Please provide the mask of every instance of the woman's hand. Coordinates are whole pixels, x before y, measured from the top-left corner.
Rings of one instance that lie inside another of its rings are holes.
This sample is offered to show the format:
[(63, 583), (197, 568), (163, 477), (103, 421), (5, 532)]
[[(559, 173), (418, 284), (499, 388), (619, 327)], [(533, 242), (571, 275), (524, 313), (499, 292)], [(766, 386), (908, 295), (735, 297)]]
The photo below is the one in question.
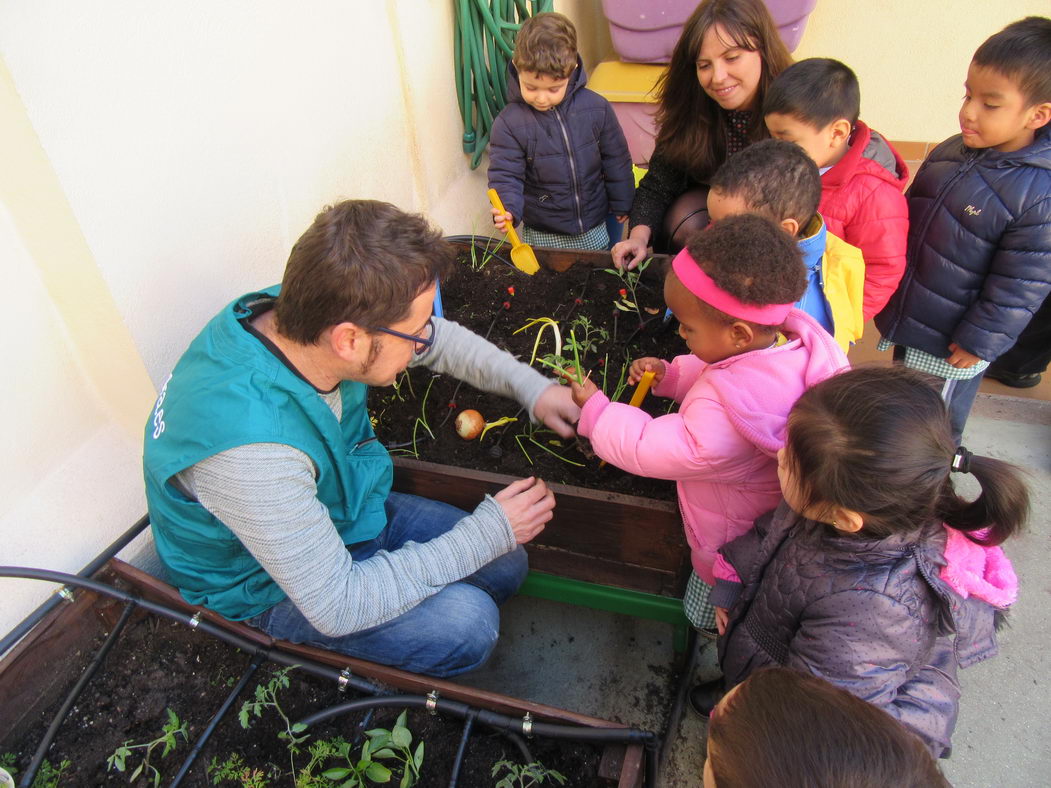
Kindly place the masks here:
[(654, 372), (653, 383), (655, 384), (661, 381), (665, 373), (665, 368), (664, 364), (660, 359), (653, 357), (645, 357), (634, 360), (629, 367), (628, 381), (629, 385), (637, 384), (641, 379), (645, 372)]
[(639, 225), (632, 228), (627, 238), (619, 242), (612, 247), (611, 252), (614, 266), (619, 269), (624, 268), (631, 270), (644, 260), (647, 252), (651, 232), (649, 226)]
[(554, 496), (543, 481), (534, 477), (529, 477), (512, 483), (495, 494), (494, 499), (499, 503), (511, 525), (517, 544), (524, 544), (532, 540), (543, 530), (546, 523), (552, 519), (555, 502)]
[(490, 209), (493, 216), (493, 222), (497, 230), (506, 234), (509, 228), (513, 228), (514, 224), (514, 220), (511, 214), (507, 211), (502, 212), (498, 209), (494, 207)]

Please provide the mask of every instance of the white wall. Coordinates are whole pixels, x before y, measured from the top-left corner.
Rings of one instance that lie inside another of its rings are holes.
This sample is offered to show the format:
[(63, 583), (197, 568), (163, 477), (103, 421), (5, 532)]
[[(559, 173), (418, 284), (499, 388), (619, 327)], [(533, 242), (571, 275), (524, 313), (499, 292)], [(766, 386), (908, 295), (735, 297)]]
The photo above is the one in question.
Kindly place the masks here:
[[(140, 433), (157, 387), (194, 334), (222, 305), (241, 292), (279, 280), (290, 246), (324, 204), (350, 197), (382, 199), (426, 214), (449, 234), (488, 230), (485, 165), (471, 172), (459, 145), (462, 132), (453, 79), (453, 3), (449, 0), (305, 0), (181, 0), (97, 0), (91, 3), (0, 1), (0, 242), (6, 282), (18, 304), (1, 319), (0, 347), (14, 364), (0, 392), (3, 468), (0, 477), (0, 561), (76, 571), (143, 512)], [(5, 632), (53, 589), (45, 584), (0, 580), (0, 633)], [(557, 6), (578, 21), (586, 55), (602, 46), (604, 31), (593, 24), (600, 0), (567, 0)]]

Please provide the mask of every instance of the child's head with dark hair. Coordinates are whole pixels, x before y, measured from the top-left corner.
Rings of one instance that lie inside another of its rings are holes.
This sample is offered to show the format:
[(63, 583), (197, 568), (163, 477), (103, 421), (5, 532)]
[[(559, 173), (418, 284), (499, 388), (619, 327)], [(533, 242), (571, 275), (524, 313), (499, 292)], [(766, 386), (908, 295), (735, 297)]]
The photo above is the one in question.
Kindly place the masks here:
[(971, 148), (990, 148), (1002, 152), (1010, 152), (1022, 149), (1032, 143), (1038, 130), (1046, 126), (1051, 118), (1051, 18), (1031, 16), (1013, 23), (985, 41), (976, 51), (968, 70), (964, 99), (959, 115), (959, 120), (964, 144)]
[[(801, 396), (789, 415), (786, 447), (778, 454), (778, 472), (785, 500), (794, 511), (844, 532), (879, 537), (922, 530), (945, 523), (981, 544), (997, 545), (1021, 529), (1029, 513), (1029, 493), (1018, 470), (1001, 460), (956, 451), (943, 401), (927, 375), (901, 367), (867, 367), (843, 373), (815, 385)], [(983, 493), (971, 503), (957, 495), (949, 472), (959, 465), (978, 480)]]
[(763, 140), (748, 147), (730, 157), (712, 176), (707, 208), (714, 224), (727, 217), (743, 213), (759, 214), (777, 223), (793, 237), (805, 229), (817, 212), (821, 197), (821, 181), (817, 166), (802, 148), (792, 143), (779, 140)]
[(773, 222), (757, 215), (745, 214), (729, 218), (691, 236), (685, 249), (675, 258), (665, 280), (665, 299), (680, 323), (680, 333), (692, 353), (708, 363), (769, 346), (782, 325), (791, 305), (801, 297), (806, 287), (806, 271), (797, 245)]
[(517, 35), (512, 61), (518, 73), (519, 85), (523, 100), (530, 106), (539, 111), (546, 111), (559, 104), (564, 100), (570, 79), (578, 62), (576, 30), (569, 19), (560, 13), (545, 12), (526, 19), (522, 24)]
[(931, 788), (949, 785), (922, 741), (882, 710), (820, 678), (784, 667), (759, 670), (728, 693), (711, 715), (708, 730), (708, 753), (704, 775), (704, 788), (746, 788), (832, 786), (839, 788)]
[(762, 109), (766, 126), (773, 138), (795, 143), (804, 149), (820, 168), (832, 166), (840, 160), (849, 148), (849, 138), (860, 113), (860, 88), (854, 72), (844, 64), (836, 60), (825, 58), (810, 58), (795, 63), (779, 75), (766, 94)]

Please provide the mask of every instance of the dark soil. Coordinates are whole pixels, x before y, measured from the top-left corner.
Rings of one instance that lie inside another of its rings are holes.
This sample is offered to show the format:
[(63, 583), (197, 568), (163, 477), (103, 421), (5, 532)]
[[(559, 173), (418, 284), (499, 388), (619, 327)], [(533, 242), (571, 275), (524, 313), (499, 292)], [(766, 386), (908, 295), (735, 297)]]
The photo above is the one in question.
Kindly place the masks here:
[[(187, 726), (189, 742), (180, 737), (177, 749), (163, 759), (158, 746), (149, 762), (160, 770), (160, 785), (168, 785), (204, 728), (249, 665), (250, 655), (179, 623), (148, 617), (128, 626), (62, 727), (46, 758), (55, 767), (67, 758), (71, 763), (58, 784), (63, 786), (128, 785), (127, 775), (140, 763), (142, 750), (134, 750), (125, 774), (107, 770), (106, 760), (123, 742), (143, 743), (160, 736), (170, 707)], [(253, 698), (256, 685), (268, 683), (278, 668), (264, 662), (217, 729), (181, 785), (196, 787), (213, 785), (207, 766), (239, 754), (248, 769), (259, 770), (265, 781), (258, 785), (293, 786), (289, 753), (279, 734), (285, 727), (279, 716), (268, 709), (245, 730), (237, 718), (243, 702)], [(413, 735), (412, 750), (421, 739), (426, 743), (419, 787), (446, 786), (462, 731), (462, 721), (411, 710), (406, 724)], [(567, 776), (567, 786), (596, 786), (601, 751), (588, 745), (534, 738), (528, 743), (535, 759)], [(491, 767), (498, 760), (523, 761), (520, 752), (506, 737), (476, 725), (469, 742), (458, 785), (468, 788), (492, 787)], [(293, 669), (289, 688), (279, 691), (279, 702), (291, 721), (352, 698), (354, 693), (340, 694), (333, 683)], [(310, 758), (305, 748), (314, 742), (338, 736), (354, 742), (361, 728), (392, 728), (399, 710), (377, 710), (371, 720), (354, 713), (311, 728), (302, 753), (296, 757), (296, 769), (302, 769)], [(17, 756), (15, 767), (24, 771), (60, 700), (47, 710), (6, 748)], [(95, 651), (71, 657), (68, 672), (71, 686)], [(315, 775), (338, 764), (332, 761), (313, 771)], [(136, 786), (153, 785), (152, 780), (138, 779)], [(340, 785), (323, 780), (310, 786)], [(222, 785), (241, 784), (227, 779)], [(351, 752), (359, 752), (360, 741)]]
[[(408, 370), (409, 382), (402, 379), (396, 389), (372, 389), (369, 405), (380, 440), (396, 454), (414, 456), (413, 435), (415, 429), (415, 453), (421, 460), (524, 477), (534, 475), (548, 481), (653, 498), (674, 499), (674, 486), (670, 482), (638, 477), (608, 465), (601, 467), (583, 439), (567, 442), (542, 427), (531, 430), (528, 417), (515, 402), (471, 388), (421, 367)], [(530, 277), (496, 260), (476, 272), (465, 259), (455, 275), (441, 285), (445, 317), (466, 326), (527, 363), (530, 359), (539, 326), (513, 333), (535, 317), (550, 317), (558, 321), (565, 345), (573, 322), (582, 316), (609, 335), (597, 338), (580, 363), (594, 381), (612, 397), (620, 376), (633, 359), (644, 356), (671, 357), (686, 350), (672, 323), (665, 323), (661, 272), (652, 268), (644, 272), (635, 291), (638, 312), (618, 310), (613, 303), (624, 299), (625, 282), (601, 269), (578, 264), (561, 274), (544, 269)], [(462, 440), (453, 427), (455, 414), (466, 408), (478, 410), (489, 423), (505, 416), (518, 418), (516, 423), (490, 430), (481, 442)], [(673, 402), (649, 395), (642, 407), (654, 416), (668, 412)], [(554, 352), (554, 342), (549, 330), (541, 341), (538, 357)], [(626, 403), (632, 396), (633, 387), (625, 387), (617, 399)], [(435, 439), (416, 420), (424, 414)], [(534, 364), (545, 374), (555, 374), (538, 363)], [(572, 359), (572, 353), (564, 347), (563, 356)], [(561, 460), (544, 449), (561, 454)]]

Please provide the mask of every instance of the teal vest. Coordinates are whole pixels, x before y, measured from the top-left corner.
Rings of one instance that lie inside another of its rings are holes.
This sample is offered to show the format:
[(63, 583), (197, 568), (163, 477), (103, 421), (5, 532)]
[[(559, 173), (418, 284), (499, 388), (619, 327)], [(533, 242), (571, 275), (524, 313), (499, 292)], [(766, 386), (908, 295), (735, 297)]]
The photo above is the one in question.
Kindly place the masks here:
[(376, 441), (366, 407), (367, 385), (348, 381), (341, 383), (342, 421), (338, 420), (313, 387), (300, 378), (237, 321), (250, 314), (250, 305), (273, 300), (280, 288), (276, 286), (261, 292), (248, 294), (228, 305), (205, 327), (178, 362), (161, 391), (145, 431), (144, 468), (148, 506), (158, 554), (175, 585), (189, 603), (203, 605), (234, 621), (256, 616), (284, 599), (286, 595), (225, 525), (168, 482), (175, 474), (220, 451), (251, 443), (279, 443), (295, 447), (310, 457), (317, 468), (317, 498), (325, 505), (345, 545), (373, 539), (387, 525), (384, 505), (392, 484), (392, 464), (387, 451)]

